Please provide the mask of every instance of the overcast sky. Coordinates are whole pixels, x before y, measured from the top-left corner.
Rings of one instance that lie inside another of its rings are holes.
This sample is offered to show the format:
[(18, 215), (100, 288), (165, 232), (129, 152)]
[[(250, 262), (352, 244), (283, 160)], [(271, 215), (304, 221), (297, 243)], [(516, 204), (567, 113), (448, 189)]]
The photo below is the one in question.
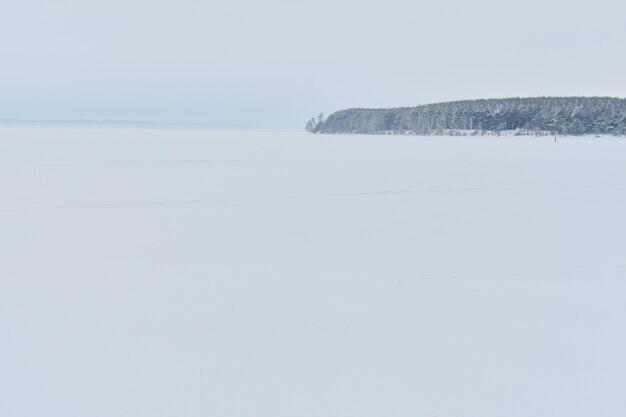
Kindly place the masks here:
[(42, 119), (75, 118), (247, 123), (270, 127), (301, 127), (307, 118), (322, 111), (328, 113), (342, 108), (407, 106), (456, 99), (548, 95), (598, 95), (626, 97), (626, 52), (626, 4), (621, 0), (474, 0), (387, 0), (383, 1), (341, 0), (298, 1), (292, 0), (52, 0), (3, 0), (0, 23), (0, 118), (29, 118)]

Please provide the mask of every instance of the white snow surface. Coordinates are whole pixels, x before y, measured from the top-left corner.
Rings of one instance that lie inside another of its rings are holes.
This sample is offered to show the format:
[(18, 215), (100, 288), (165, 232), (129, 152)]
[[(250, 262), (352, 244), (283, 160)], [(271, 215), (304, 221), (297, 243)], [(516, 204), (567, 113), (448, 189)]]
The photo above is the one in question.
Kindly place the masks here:
[(325, 135), (285, 133), (0, 128), (0, 415), (10, 417), (297, 417), (486, 417), (625, 416), (626, 406), (626, 139), (611, 138), (489, 137), (444, 137)]

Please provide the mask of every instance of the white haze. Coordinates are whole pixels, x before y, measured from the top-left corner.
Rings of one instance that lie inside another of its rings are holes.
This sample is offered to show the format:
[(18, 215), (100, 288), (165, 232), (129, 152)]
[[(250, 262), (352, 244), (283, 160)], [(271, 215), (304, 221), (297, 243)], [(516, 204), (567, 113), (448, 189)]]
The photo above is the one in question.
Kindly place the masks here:
[(90, 0), (22, 0), (3, 3), (0, 18), (0, 42), (2, 74), (0, 81), (0, 118), (53, 119), (71, 118), (240, 123), (280, 127), (301, 127), (310, 116), (347, 107), (405, 106), (446, 100), (513, 96), (578, 95), (626, 96), (623, 75), (626, 71), (626, 59), (622, 51), (626, 33), (624, 1), (615, 0), (583, 1), (576, 0), (476, 1), (447, 0), (366, 2), (353, 0), (321, 0), (317, 2), (220, 0), (202, 1)]
[(626, 321), (626, 255), (626, 142), (612, 138), (553, 138), (328, 136), (281, 134), (87, 130), (1, 129), (0, 138), (0, 415), (27, 417), (162, 417), (185, 416), (291, 417), (295, 416), (576, 417), (626, 415)]

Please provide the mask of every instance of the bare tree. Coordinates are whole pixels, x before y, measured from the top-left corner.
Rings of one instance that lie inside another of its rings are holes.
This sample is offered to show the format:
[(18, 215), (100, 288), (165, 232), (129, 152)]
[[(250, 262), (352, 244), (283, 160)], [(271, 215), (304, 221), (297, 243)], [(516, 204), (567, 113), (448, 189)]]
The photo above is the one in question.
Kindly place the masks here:
[(308, 121), (307, 122), (305, 126), (305, 130), (312, 133), (319, 133), (325, 121), (323, 113), (320, 113), (317, 118), (313, 117)]
[(305, 128), (305, 130), (312, 133), (316, 133), (317, 129), (317, 123), (315, 119), (316, 118), (312, 118), (308, 121), (307, 122)]

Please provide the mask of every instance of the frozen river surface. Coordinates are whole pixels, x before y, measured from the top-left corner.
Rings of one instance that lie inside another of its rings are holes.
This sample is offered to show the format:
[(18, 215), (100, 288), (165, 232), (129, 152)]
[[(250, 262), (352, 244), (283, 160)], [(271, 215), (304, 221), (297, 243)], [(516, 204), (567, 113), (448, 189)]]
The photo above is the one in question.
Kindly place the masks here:
[(188, 131), (20, 129), (0, 129), (0, 415), (19, 417), (419, 417), (572, 417), (626, 416), (626, 139), (609, 138), (476, 138), (372, 136), (317, 136), (294, 133), (227, 133)]

